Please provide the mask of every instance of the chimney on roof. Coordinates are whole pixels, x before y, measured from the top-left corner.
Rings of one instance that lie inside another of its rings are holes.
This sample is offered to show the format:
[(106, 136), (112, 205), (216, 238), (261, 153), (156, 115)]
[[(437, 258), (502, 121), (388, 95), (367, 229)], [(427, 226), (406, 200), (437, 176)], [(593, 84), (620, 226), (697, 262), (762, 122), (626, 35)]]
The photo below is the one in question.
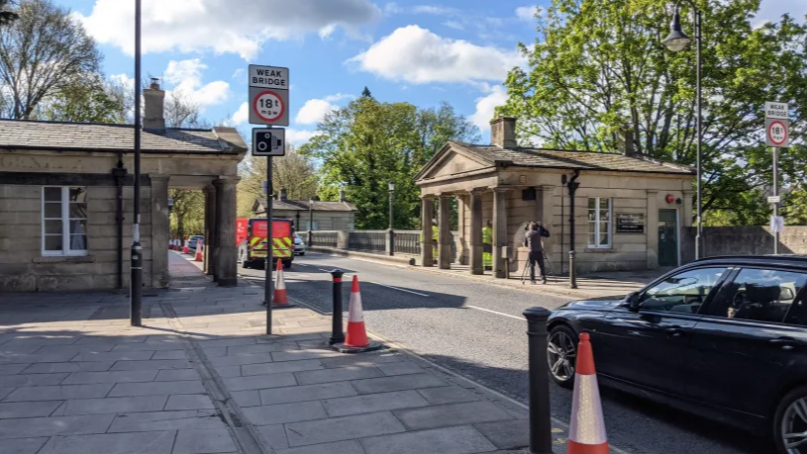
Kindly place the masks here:
[(635, 146), (633, 130), (627, 127), (621, 127), (618, 134), (618, 146), (620, 153), (627, 157), (635, 157)]
[(160, 89), (159, 79), (153, 77), (149, 88), (143, 90), (144, 104), (143, 130), (159, 133), (164, 133), (166, 129), (164, 114), (165, 91)]
[(346, 202), (346, 193), (344, 189), (340, 189), (339, 194), (339, 201), (342, 202)]
[(500, 148), (506, 148), (510, 149), (518, 147), (515, 131), (516, 131), (516, 118), (500, 116), (499, 117), (491, 121), (491, 144)]
[(285, 202), (286, 200), (287, 202), (287, 192), (286, 188), (282, 187), (281, 186), (280, 193), (280, 200)]

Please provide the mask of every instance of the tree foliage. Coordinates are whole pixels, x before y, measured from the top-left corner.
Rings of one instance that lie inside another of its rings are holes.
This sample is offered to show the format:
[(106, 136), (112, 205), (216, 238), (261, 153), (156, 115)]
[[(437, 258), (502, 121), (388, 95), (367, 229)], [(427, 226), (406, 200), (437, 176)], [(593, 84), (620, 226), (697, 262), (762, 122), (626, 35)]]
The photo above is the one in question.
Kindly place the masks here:
[[(672, 2), (650, 0), (553, 0), (545, 13), (536, 15), (538, 36), (533, 46), (519, 45), (529, 61), (529, 69), (513, 69), (505, 82), (510, 96), (501, 113), (520, 117), (519, 133), (521, 142), (541, 146), (614, 152), (617, 148), (617, 133), (622, 126), (634, 130), (636, 151), (646, 156), (694, 166), (696, 159), (696, 82), (694, 42), (687, 50), (674, 54), (660, 43), (669, 32)], [(737, 223), (758, 222), (765, 209), (751, 191), (758, 191), (771, 183), (771, 156), (764, 144), (764, 101), (790, 102), (793, 122), (791, 137), (793, 145), (783, 156), (783, 183), (787, 185), (801, 180), (807, 159), (804, 143), (804, 116), (802, 106), (807, 105), (807, 27), (785, 14), (779, 22), (759, 24), (754, 19), (760, 0), (695, 0), (703, 14), (703, 131), (704, 207), (719, 218), (721, 211), (736, 212), (728, 217)], [(682, 21), (686, 33), (693, 37), (691, 10), (686, 2), (681, 2)], [(757, 210), (754, 215), (735, 213), (741, 210)]]
[(36, 119), (67, 122), (123, 124), (126, 119), (125, 100), (113, 87), (98, 74), (89, 74), (79, 83), (64, 87), (55, 95), (40, 103), (35, 111)]
[(72, 17), (69, 10), (55, 5), (49, 0), (22, 0), (13, 12), (20, 17), (11, 23), (0, 28), (0, 84), (3, 88), (0, 92), (0, 116), (4, 118), (29, 119), (38, 105), (50, 97), (54, 97), (67, 90), (72, 90), (85, 83), (88, 75), (99, 74), (102, 57), (94, 41), (79, 22)]
[(184, 239), (189, 235), (200, 234), (205, 234), (204, 229), (205, 197), (202, 191), (177, 189), (169, 189), (169, 195), (173, 201), (173, 208), (171, 213), (170, 228), (172, 236), (177, 238)]
[(330, 113), (318, 127), (319, 134), (300, 149), (302, 154), (313, 157), (321, 162), (319, 195), (324, 200), (335, 200), (341, 187), (345, 189), (348, 199), (358, 207), (356, 227), (360, 229), (379, 229), (388, 227), (388, 182), (394, 182), (395, 227), (401, 229), (415, 228), (420, 217), (419, 191), (414, 182), (414, 175), (450, 140), (474, 142), (479, 140), (478, 129), (449, 105), (444, 103), (437, 109), (420, 109), (408, 103), (382, 103), (373, 98), (368, 89), (365, 94), (345, 107)]
[(19, 17), (15, 11), (10, 8), (11, 0), (0, 0), (0, 26), (5, 26), (11, 23)]

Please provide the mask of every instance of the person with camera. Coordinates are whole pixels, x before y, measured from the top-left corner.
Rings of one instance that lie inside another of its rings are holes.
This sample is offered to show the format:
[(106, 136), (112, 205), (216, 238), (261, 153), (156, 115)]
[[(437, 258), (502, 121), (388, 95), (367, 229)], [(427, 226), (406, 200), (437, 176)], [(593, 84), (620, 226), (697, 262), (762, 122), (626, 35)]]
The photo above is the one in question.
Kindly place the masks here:
[(528, 230), (524, 238), (523, 245), (529, 249), (530, 280), (532, 284), (536, 284), (535, 275), (535, 264), (537, 263), (540, 269), (543, 284), (547, 283), (543, 251), (542, 237), (549, 237), (550, 233), (541, 222), (531, 222), (528, 227)]

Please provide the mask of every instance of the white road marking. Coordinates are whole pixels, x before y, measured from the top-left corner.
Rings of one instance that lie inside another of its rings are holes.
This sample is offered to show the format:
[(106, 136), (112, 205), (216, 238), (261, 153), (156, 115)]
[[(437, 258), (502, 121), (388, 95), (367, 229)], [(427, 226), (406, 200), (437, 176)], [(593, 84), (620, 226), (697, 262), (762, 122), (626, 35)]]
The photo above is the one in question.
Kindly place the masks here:
[(302, 266), (306, 267), (310, 265), (303, 264), (301, 263), (297, 263), (294, 265), (298, 266)]
[(409, 290), (403, 289), (397, 287), (386, 285), (381, 284), (376, 282), (369, 282), (369, 283), (396, 290), (417, 295), (424, 297), (429, 297), (429, 295)]
[(527, 320), (523, 317), (519, 317), (504, 313), (487, 309), (474, 306), (466, 305), (468, 306), (464, 306), (464, 307), (477, 310), (486, 312), (502, 316), (518, 320), (525, 321)]

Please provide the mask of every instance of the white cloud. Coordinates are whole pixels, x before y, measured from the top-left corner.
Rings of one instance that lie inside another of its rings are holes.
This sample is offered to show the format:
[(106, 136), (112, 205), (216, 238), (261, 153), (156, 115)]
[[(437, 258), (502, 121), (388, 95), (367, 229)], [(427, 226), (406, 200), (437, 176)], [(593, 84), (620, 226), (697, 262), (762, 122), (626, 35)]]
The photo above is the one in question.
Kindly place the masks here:
[(243, 102), (230, 121), (230, 125), (237, 126), (243, 124), (247, 122), (249, 117), (249, 106), (247, 102)]
[(765, 0), (760, 3), (760, 11), (752, 21), (753, 25), (760, 25), (766, 22), (777, 22), (781, 21), (781, 16), (788, 12), (792, 18), (801, 19), (807, 12), (807, 0)]
[(357, 65), (359, 69), (393, 80), (402, 80), (416, 84), (434, 82), (470, 82), (486, 80), (501, 81), (513, 67), (522, 64), (524, 60), (517, 51), (508, 51), (489, 46), (479, 46), (463, 40), (454, 40), (442, 37), (416, 25), (410, 25), (396, 30), (390, 35), (373, 44), (367, 51), (347, 61)]
[(450, 15), (460, 13), (456, 8), (445, 7), (436, 5), (418, 5), (406, 7), (400, 7), (396, 2), (386, 3), (384, 10), (385, 14), (389, 15), (398, 14), (421, 14), (444, 15)]
[(195, 59), (178, 61), (170, 61), (168, 66), (164, 74), (164, 80), (168, 83), (173, 85), (171, 92), (181, 94), (204, 109), (204, 107), (223, 103), (229, 98), (230, 91), (230, 87), (229, 83), (222, 81), (215, 81), (207, 84), (203, 84), (202, 79), (202, 71), (208, 67), (202, 63), (199, 58)]
[(464, 27), (462, 23), (455, 21), (447, 21), (442, 24), (446, 26), (457, 30), (464, 30)]
[[(240, 0), (235, 8), (231, 0), (143, 0), (142, 34), (143, 53), (177, 51), (185, 53), (211, 51), (218, 53), (236, 53), (246, 60), (255, 57), (264, 43), (269, 40), (285, 40), (320, 31), (328, 27), (341, 27), (356, 35), (360, 26), (374, 21), (382, 16), (380, 9), (368, 0), (260, 0)], [(134, 2), (118, 0), (96, 0), (91, 13), (87, 17), (77, 12), (76, 17), (82, 21), (87, 30), (98, 42), (115, 46), (132, 56), (134, 49)]]
[(320, 29), (318, 33), (321, 39), (326, 39), (330, 37), (336, 29), (336, 25), (330, 24)]
[(118, 74), (109, 76), (110, 81), (116, 84), (120, 84), (128, 90), (134, 91), (134, 79), (129, 77), (127, 74)]
[(537, 6), (524, 6), (516, 8), (515, 13), (517, 17), (521, 20), (526, 21), (532, 21), (536, 12)]
[(483, 97), (477, 98), (476, 111), (469, 119), (483, 132), (490, 130), (490, 122), (493, 118), (495, 112), (495, 108), (504, 105), (508, 98), (506, 90), (503, 86), (497, 85), (490, 87), (490, 93)]
[(242, 68), (238, 68), (233, 74), (232, 77), (233, 79), (237, 79), (243, 76), (245, 72), (246, 71)]
[(295, 123), (303, 125), (307, 125), (316, 124), (322, 121), (327, 114), (339, 108), (334, 103), (343, 99), (353, 98), (353, 96), (340, 93), (326, 97), (323, 99), (312, 99), (307, 101), (299, 111), (295, 119)]
[(292, 128), (286, 128), (286, 141), (293, 144), (298, 145), (307, 142), (312, 138), (316, 136), (322, 134), (318, 131), (300, 130)]

